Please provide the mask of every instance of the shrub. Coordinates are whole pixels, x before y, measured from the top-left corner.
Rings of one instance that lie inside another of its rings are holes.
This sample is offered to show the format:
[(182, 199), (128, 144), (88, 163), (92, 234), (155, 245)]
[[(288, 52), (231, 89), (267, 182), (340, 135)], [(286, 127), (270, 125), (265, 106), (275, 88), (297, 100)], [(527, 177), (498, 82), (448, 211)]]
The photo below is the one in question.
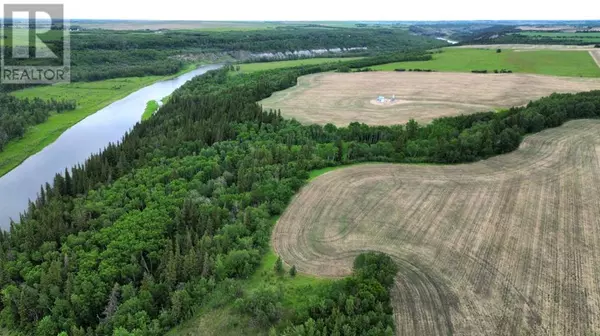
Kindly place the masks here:
[(282, 291), (278, 288), (271, 286), (264, 286), (251, 293), (248, 298), (237, 300), (238, 309), (251, 316), (253, 322), (262, 327), (267, 327), (275, 325), (281, 319), (283, 308), (281, 303), (283, 296)]
[(279, 275), (282, 275), (284, 272), (283, 261), (282, 263), (281, 257), (278, 257), (278, 258), (275, 264), (274, 268), (275, 272)]

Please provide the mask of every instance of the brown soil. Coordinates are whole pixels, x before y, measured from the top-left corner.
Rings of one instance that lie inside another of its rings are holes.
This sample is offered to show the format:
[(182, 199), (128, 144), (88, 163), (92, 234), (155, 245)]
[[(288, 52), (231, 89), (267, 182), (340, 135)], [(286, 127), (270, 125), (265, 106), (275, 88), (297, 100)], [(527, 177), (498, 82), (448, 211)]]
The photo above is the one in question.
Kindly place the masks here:
[(375, 164), (358, 165), (329, 172), (315, 179), (296, 196), (275, 227), (272, 244), (287, 264), (294, 264), (301, 272), (323, 276), (344, 276), (350, 274), (353, 258), (362, 251), (374, 250), (389, 253), (401, 267), (393, 289), (393, 303), (398, 335), (595, 335), (600, 333), (600, 136), (600, 120), (580, 120), (527, 137), (517, 151), (476, 163), (446, 166)]
[[(261, 102), (265, 109), (280, 109), (282, 114), (304, 123), (333, 124), (345, 126), (352, 122), (360, 122), (375, 125), (404, 124), (412, 118), (420, 122), (427, 122), (439, 117), (493, 110), (520, 105), (555, 92), (575, 92), (600, 89), (600, 79), (590, 79), (520, 74), (423, 73), (371, 72), (361, 73), (325, 73), (300, 77), (297, 86), (274, 94)], [(380, 94), (388, 98), (395, 94), (398, 104), (377, 104), (375, 100)]]

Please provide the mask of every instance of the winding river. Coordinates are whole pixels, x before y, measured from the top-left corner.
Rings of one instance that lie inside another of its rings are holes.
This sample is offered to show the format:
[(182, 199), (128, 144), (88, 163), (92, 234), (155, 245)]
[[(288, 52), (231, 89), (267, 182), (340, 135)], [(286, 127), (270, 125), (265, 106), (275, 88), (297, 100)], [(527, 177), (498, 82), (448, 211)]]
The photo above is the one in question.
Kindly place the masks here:
[(19, 216), (27, 207), (28, 201), (36, 198), (41, 186), (48, 182), (52, 182), (56, 174), (79, 163), (83, 163), (91, 154), (98, 152), (112, 142), (120, 141), (123, 135), (135, 125), (140, 120), (147, 102), (151, 100), (160, 100), (170, 94), (189, 80), (208, 71), (218, 68), (222, 65), (206, 65), (170, 80), (161, 81), (143, 88), (89, 116), (64, 132), (56, 141), (46, 147), (41, 151), (31, 156), (20, 165), (0, 178), (0, 229), (8, 229), (10, 225), (10, 218), (18, 222)]

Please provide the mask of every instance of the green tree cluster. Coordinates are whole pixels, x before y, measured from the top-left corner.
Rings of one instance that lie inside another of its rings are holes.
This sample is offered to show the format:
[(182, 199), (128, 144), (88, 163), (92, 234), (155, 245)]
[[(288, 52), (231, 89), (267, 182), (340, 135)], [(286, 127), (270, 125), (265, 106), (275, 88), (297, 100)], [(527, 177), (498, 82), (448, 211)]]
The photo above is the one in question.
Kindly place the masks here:
[(64, 100), (43, 100), (39, 98), (29, 99), (19, 99), (10, 95), (0, 92), (0, 151), (2, 151), (5, 145), (11, 140), (20, 138), (25, 134), (27, 127), (39, 124), (45, 122), (52, 113), (61, 113), (65, 111), (76, 109), (76, 102)]

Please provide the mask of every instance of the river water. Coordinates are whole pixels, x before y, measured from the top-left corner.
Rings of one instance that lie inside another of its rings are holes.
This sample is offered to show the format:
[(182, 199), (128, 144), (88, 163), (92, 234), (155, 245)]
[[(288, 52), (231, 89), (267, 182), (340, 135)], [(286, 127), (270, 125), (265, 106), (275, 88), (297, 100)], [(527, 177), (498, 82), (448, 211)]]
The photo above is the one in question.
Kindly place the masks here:
[(189, 80), (210, 70), (218, 69), (221, 65), (206, 65), (171, 80), (162, 81), (143, 88), (89, 116), (64, 132), (57, 140), (26, 160), (17, 167), (0, 178), (0, 229), (9, 229), (10, 219), (19, 221), (19, 215), (27, 208), (28, 200), (35, 200), (42, 184), (48, 182), (52, 183), (55, 175), (79, 163), (83, 163), (91, 154), (98, 152), (112, 142), (116, 142), (140, 120), (147, 102), (151, 100), (160, 100), (170, 94)]

